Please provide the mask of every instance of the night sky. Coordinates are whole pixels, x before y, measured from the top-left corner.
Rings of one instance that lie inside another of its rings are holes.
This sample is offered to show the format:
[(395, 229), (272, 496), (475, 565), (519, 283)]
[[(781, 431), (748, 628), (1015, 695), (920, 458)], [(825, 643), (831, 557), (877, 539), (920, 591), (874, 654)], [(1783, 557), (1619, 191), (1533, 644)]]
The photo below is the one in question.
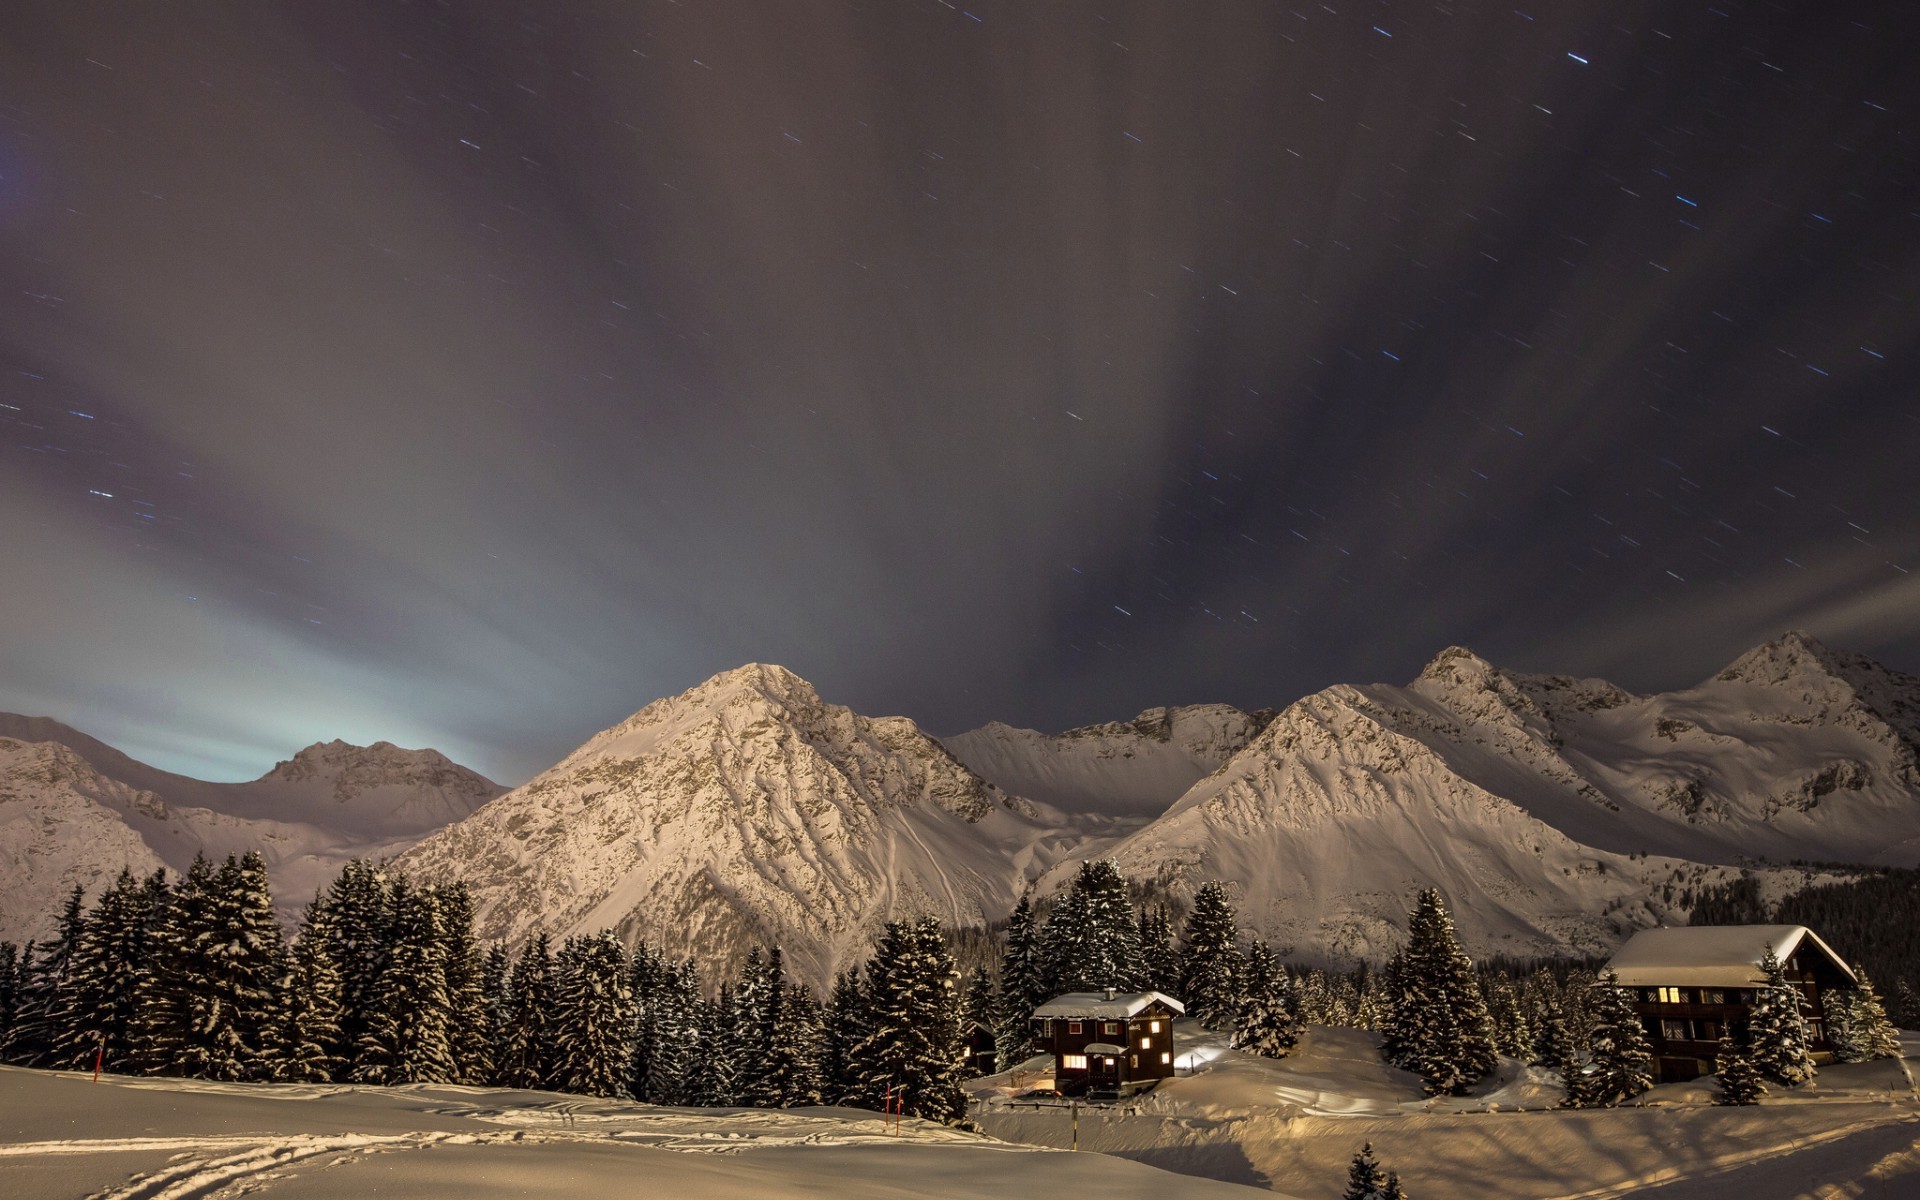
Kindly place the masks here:
[(1909, 670), (1920, 668), (1920, 9), (1909, 3), (1294, 3), (1287, 0), (735, 0), (151, 5), (9, 0), (0, 31), (0, 709), (57, 716), (154, 763), (215, 778), (248, 777), (319, 738), (426, 745), (515, 783), (643, 704), (748, 660), (788, 664), (834, 700), (950, 733), (994, 719), (1054, 730), (1171, 703), (1283, 704), (1331, 682), (1403, 681), (1449, 642), (1517, 668), (1603, 675), (1642, 691), (1686, 685), (1790, 626)]

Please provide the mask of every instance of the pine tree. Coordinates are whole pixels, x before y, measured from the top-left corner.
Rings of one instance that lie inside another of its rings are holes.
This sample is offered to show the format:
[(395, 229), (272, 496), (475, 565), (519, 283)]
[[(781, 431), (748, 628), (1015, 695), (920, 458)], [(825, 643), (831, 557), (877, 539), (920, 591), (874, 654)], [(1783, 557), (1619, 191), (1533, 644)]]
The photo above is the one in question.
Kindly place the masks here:
[(274, 914), (263, 860), (251, 851), (239, 861), (230, 855), (219, 869), (199, 857), (162, 907), (153, 925), (150, 953), (137, 987), (134, 1065), (150, 1073), (222, 1080), (259, 1079), (268, 1073), (265, 1048), (276, 1005), (284, 952), (283, 938)]
[(605, 931), (597, 936), (570, 938), (559, 959), (556, 1034), (561, 1053), (558, 1087), (562, 1090), (585, 1095), (612, 1097), (626, 1095), (634, 1008), (625, 949), (615, 936)]
[(500, 1066), (505, 1060), (505, 1039), (512, 1007), (510, 980), (512, 961), (505, 944), (495, 943), (488, 947), (482, 959), (480, 982), (486, 1046), (484, 1084), (500, 1086)]
[(1494, 975), (1484, 983), (1483, 992), (1486, 997), (1496, 1050), (1501, 1054), (1524, 1061), (1531, 1057), (1535, 1040), (1535, 1031), (1519, 996), (1507, 978)]
[(1363, 1144), (1362, 1150), (1356, 1153), (1350, 1163), (1347, 1186), (1342, 1195), (1342, 1200), (1378, 1200), (1385, 1183), (1385, 1177), (1377, 1162), (1369, 1141)]
[(357, 1046), (349, 1077), (356, 1082), (378, 1084), (448, 1082), (456, 1078), (450, 1039), (451, 1004), (447, 991), (445, 959), (446, 938), (437, 892), (396, 878), (391, 885), (391, 917), (386, 936), (389, 953), (368, 997), (365, 1025)]
[(864, 1036), (867, 1024), (865, 991), (859, 976), (855, 971), (845, 971), (837, 975), (824, 1010), (819, 1072), (826, 1101), (835, 1104), (845, 1103), (857, 1090), (859, 1081), (855, 1073), (854, 1050)]
[(1855, 967), (1859, 985), (1846, 993), (1848, 1020), (1859, 1051), (1864, 1059), (1903, 1058), (1898, 1029), (1890, 1019), (1864, 968)]
[(788, 992), (776, 1033), (777, 1059), (782, 1064), (781, 1073), (782, 1087), (779, 1102), (781, 1108), (820, 1105), (824, 1099), (824, 1081), (821, 1070), (824, 1031), (822, 1007), (804, 985), (795, 985)]
[(849, 1065), (856, 1084), (849, 1102), (880, 1112), (892, 1095), (897, 1112), (952, 1124), (965, 1118), (965, 1096), (960, 1086), (964, 1057), (954, 965), (945, 947), (938, 922), (925, 917), (916, 923), (889, 922), (867, 968), (864, 1036), (849, 1051)]
[[(121, 1071), (129, 1066), (130, 1042), (136, 1010), (138, 982), (147, 957), (155, 894), (150, 885), (124, 868), (85, 917), (50, 1027), (52, 1036), (46, 1065), (61, 1069), (88, 1070), (98, 1061), (108, 1070)], [(164, 881), (159, 894), (164, 897)]]
[(1611, 1107), (1642, 1093), (1652, 1086), (1653, 1054), (1640, 1018), (1633, 1008), (1630, 990), (1618, 985), (1617, 975), (1609, 971), (1595, 990), (1591, 1007), (1593, 1022), (1588, 1048), (1589, 1066), (1578, 1102), (1581, 1107)]
[(23, 958), (16, 1010), (6, 1050), (6, 1060), (25, 1066), (48, 1066), (59, 1036), (63, 1012), (63, 992), (84, 928), (84, 890), (76, 884), (67, 897), (52, 940), (28, 945), (29, 953)]
[(1180, 989), (1180, 960), (1174, 945), (1174, 933), (1171, 919), (1165, 905), (1155, 905), (1141, 912), (1138, 924), (1138, 939), (1143, 973), (1139, 986), (1171, 996), (1177, 995)]
[(541, 1089), (549, 1087), (555, 1074), (557, 1051), (550, 1022), (555, 1005), (554, 967), (549, 936), (541, 931), (525, 943), (514, 965), (509, 981), (510, 1010), (500, 1037), (500, 1056), (495, 1069), (501, 1086), (522, 1089)]
[(694, 1076), (695, 1049), (707, 1016), (696, 967), (690, 960), (674, 966), (660, 961), (653, 977), (654, 985), (648, 1000), (648, 1014), (640, 1037), (646, 1041), (645, 1097), (650, 1103), (687, 1104)]
[(1247, 958), (1244, 976), (1244, 992), (1232, 1040), (1235, 1047), (1264, 1057), (1279, 1058), (1290, 1052), (1298, 1042), (1301, 1030), (1291, 981), (1266, 943), (1256, 942)]
[(1756, 1104), (1766, 1093), (1766, 1083), (1753, 1061), (1747, 1045), (1728, 1034), (1721, 1038), (1716, 1062), (1719, 1088), (1715, 1103), (1732, 1106), (1744, 1106)]
[(474, 932), (474, 912), (471, 897), (464, 883), (456, 882), (438, 890), (441, 919), (445, 939), (443, 955), (448, 1004), (450, 1053), (455, 1071), (451, 1081), (478, 1085), (490, 1080), (493, 1073), (491, 1058), (491, 1034), (484, 983), (483, 955)]
[(321, 905), (326, 914), (330, 956), (341, 978), (340, 1036), (331, 1050), (331, 1056), (348, 1065), (354, 1061), (371, 1016), (374, 991), (387, 966), (391, 951), (388, 934), (393, 922), (393, 882), (386, 873), (360, 860), (347, 863), (322, 897)]
[(1559, 1004), (1550, 997), (1542, 1002), (1540, 1019), (1533, 1025), (1534, 1035), (1531, 1057), (1532, 1063), (1551, 1069), (1558, 1069), (1570, 1061), (1577, 1061), (1578, 1055), (1577, 1045)]
[(1786, 980), (1783, 966), (1769, 946), (1759, 964), (1768, 981), (1758, 991), (1748, 1021), (1752, 1058), (1757, 1069), (1768, 1079), (1791, 1087), (1810, 1080), (1815, 1072), (1810, 1045), (1810, 1033), (1801, 1011), (1802, 997), (1800, 991)]
[(326, 1082), (337, 1078), (344, 1065), (333, 1053), (339, 1041), (341, 976), (332, 958), (328, 913), (317, 900), (307, 905), (300, 935), (287, 952), (279, 1002), (267, 1043), (268, 1073), (273, 1080), (285, 1082)]
[(1046, 924), (1044, 947), (1056, 992), (1097, 991), (1108, 988), (1129, 991), (1136, 989), (1143, 973), (1136, 920), (1125, 881), (1113, 860), (1085, 862)]
[(1429, 1095), (1461, 1094), (1496, 1066), (1490, 1018), (1470, 959), (1457, 941), (1451, 918), (1436, 889), (1422, 890), (1408, 919), (1408, 943), (1389, 963), (1384, 981), (1392, 1006), (1385, 1023), (1382, 1053), (1390, 1063), (1421, 1075)]
[(1211, 880), (1198, 889), (1183, 932), (1179, 997), (1187, 1004), (1187, 1014), (1205, 1028), (1224, 1031), (1232, 1029), (1239, 1006), (1244, 963), (1237, 945), (1238, 929), (1234, 913), (1224, 886)]
[(699, 1107), (730, 1107), (736, 1103), (738, 1086), (735, 1037), (735, 1016), (730, 988), (723, 987), (718, 1002), (699, 1004), (692, 1042), (685, 1060), (675, 1103)]
[(1010, 917), (1000, 968), (1000, 994), (994, 1022), (996, 1065), (999, 1070), (1008, 1071), (1033, 1055), (1031, 1017), (1033, 1010), (1051, 997), (1047, 995), (1047, 976), (1042, 949), (1029, 902), (1022, 896)]
[(1834, 1061), (1839, 1064), (1855, 1064), (1866, 1060), (1867, 1056), (1853, 1018), (1854, 992), (1850, 989), (1829, 989), (1822, 993), (1822, 1006), (1825, 1018), (1825, 1035), (1831, 1049)]

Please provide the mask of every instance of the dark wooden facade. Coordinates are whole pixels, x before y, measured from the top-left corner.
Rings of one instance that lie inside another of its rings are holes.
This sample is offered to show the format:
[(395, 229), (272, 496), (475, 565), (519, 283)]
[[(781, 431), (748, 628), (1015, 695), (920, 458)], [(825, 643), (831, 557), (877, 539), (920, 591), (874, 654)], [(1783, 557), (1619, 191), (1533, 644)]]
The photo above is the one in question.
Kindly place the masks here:
[(995, 1073), (997, 1059), (996, 1040), (993, 1031), (983, 1023), (973, 1022), (968, 1032), (967, 1041), (968, 1069), (973, 1076), (984, 1076)]
[[(1621, 983), (1630, 990), (1655, 1055), (1658, 1082), (1684, 1081), (1716, 1072), (1720, 1037), (1728, 1033), (1743, 1036), (1764, 979), (1756, 964), (1734, 964), (1717, 972), (1709, 966), (1637, 966), (1621, 973)], [(1832, 1048), (1828, 1040), (1823, 1006), (1828, 992), (1854, 987), (1857, 980), (1824, 942), (1805, 932), (1781, 960), (1785, 976), (1800, 994), (1800, 1010), (1809, 1028), (1816, 1062), (1831, 1061)]]
[(1038, 1009), (1033, 1018), (1034, 1049), (1054, 1057), (1056, 1087), (1065, 1094), (1104, 1090), (1122, 1093), (1143, 1090), (1174, 1074), (1173, 1020), (1182, 1010), (1177, 1003), (1157, 992), (1126, 995), (1074, 994), (1059, 997)]

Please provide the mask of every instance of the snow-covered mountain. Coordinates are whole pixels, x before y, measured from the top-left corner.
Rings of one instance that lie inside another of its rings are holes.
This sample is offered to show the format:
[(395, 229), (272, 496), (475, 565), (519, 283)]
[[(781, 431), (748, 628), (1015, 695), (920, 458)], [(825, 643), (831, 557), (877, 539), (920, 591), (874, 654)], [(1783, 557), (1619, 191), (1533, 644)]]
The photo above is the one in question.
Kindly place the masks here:
[(807, 682), (782, 667), (753, 664), (717, 676), (678, 696), (656, 702), (591, 739), (553, 768), (406, 852), (397, 865), (428, 880), (464, 880), (472, 891), (483, 936), (516, 938), (540, 927), (556, 934), (612, 927), (675, 954), (722, 962), (761, 942), (778, 942), (795, 974), (818, 983), (864, 955), (883, 921), (928, 913), (965, 926), (1004, 916), (1029, 880), (1081, 840), (1044, 809), (987, 784), (905, 717), (869, 718), (824, 701)]
[(405, 750), (384, 742), (362, 748), (337, 741), (309, 746), (256, 781), (215, 784), (161, 771), (51, 719), (0, 714), (0, 940), (37, 936), (73, 884), (94, 892), (122, 868), (184, 870), (197, 852), (214, 856), (259, 849), (271, 867), (276, 899), (285, 910), (297, 909), (351, 857), (390, 857), (434, 829), (463, 818), (505, 789), (432, 750)]
[(975, 730), (941, 739), (948, 750), (975, 773), (1010, 793), (1046, 803), (1066, 812), (1139, 819), (1158, 816), (1191, 787), (1245, 747), (1273, 713), (1250, 714), (1225, 704), (1149, 709), (1128, 722), (1103, 723), (1051, 735), (994, 722)]
[(1603, 681), (1505, 672), (1463, 648), (1445, 649), (1409, 686), (1334, 686), (1291, 705), (1222, 769), (1197, 784), (1160, 819), (1112, 848), (1124, 872), (1183, 893), (1215, 877), (1236, 884), (1244, 917), (1262, 931), (1308, 956), (1375, 955), (1394, 945), (1407, 895), (1418, 885), (1435, 885), (1454, 898), (1463, 935), (1482, 951), (1607, 950), (1631, 927), (1678, 918), (1687, 889), (1752, 860), (1911, 864), (1920, 859), (1920, 783), (1914, 766), (1920, 681), (1793, 633), (1748, 653), (1712, 679), (1680, 693), (1638, 697)]

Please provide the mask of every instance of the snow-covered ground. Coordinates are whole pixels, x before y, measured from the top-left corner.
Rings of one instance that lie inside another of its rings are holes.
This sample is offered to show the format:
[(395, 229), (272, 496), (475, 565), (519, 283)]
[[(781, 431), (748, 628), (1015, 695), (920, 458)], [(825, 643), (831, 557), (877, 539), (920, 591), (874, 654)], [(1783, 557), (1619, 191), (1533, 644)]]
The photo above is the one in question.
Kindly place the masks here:
[(671, 1109), (545, 1093), (442, 1086), (383, 1088), (313, 1085), (238, 1085), (109, 1077), (96, 1084), (83, 1075), (0, 1068), (0, 1193), (12, 1200), (166, 1200), (246, 1194), (287, 1198), (564, 1196), (737, 1197), (758, 1200), (831, 1196), (844, 1199), (1089, 1194), (1117, 1200), (1153, 1200), (1173, 1196), (1223, 1200), (1256, 1194), (1241, 1185), (1180, 1176), (1117, 1157), (1057, 1152), (908, 1120), (893, 1134), (875, 1114), (827, 1108), (779, 1112)]
[[(1417, 1077), (1381, 1064), (1374, 1034), (1312, 1026), (1293, 1056), (1275, 1061), (1242, 1056), (1183, 1023), (1175, 1028), (1181, 1053), (1200, 1065), (1129, 1105), (1079, 1108), (1078, 1146), (1185, 1173), (1330, 1200), (1340, 1194), (1350, 1156), (1369, 1140), (1383, 1165), (1398, 1172), (1416, 1200), (1580, 1197), (1584, 1200), (1651, 1193), (1674, 1200), (1786, 1200), (1790, 1197), (1920, 1197), (1920, 1102), (1902, 1062), (1823, 1068), (1815, 1084), (1743, 1109), (1714, 1106), (1710, 1082), (1657, 1087), (1636, 1106), (1610, 1110), (1556, 1111), (1561, 1092), (1553, 1075), (1509, 1061), (1471, 1097), (1432, 1101), (1422, 1095)], [(974, 1120), (997, 1137), (1046, 1145), (1069, 1145), (1076, 1115), (1068, 1109), (1012, 1103), (1006, 1076), (976, 1082)], [(1046, 1083), (1043, 1073), (1029, 1069), (1021, 1078), (1022, 1088)]]

